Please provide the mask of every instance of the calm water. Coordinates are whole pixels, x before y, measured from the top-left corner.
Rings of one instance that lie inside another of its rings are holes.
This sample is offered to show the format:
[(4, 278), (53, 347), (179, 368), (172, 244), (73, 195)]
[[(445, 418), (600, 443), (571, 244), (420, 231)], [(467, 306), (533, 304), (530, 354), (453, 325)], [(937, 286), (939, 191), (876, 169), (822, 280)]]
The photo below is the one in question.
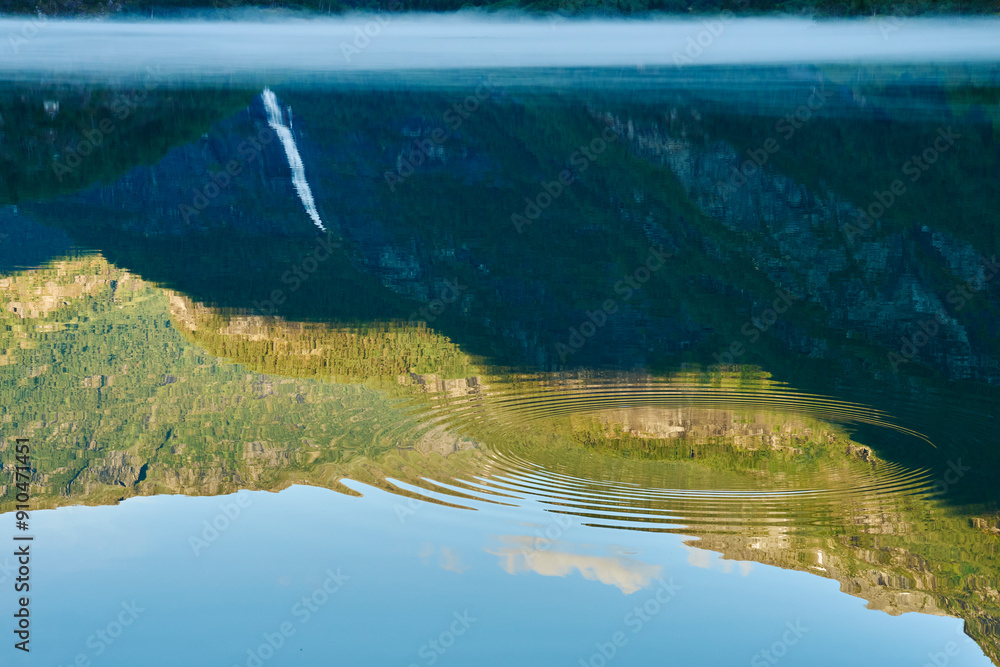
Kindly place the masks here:
[[(997, 218), (1000, 213), (1000, 69), (989, 62), (674, 66), (670, 48), (642, 66), (575, 67), (533, 59), (444, 63), (464, 70), (403, 70), (399, 54), (377, 56), (397, 70), (347, 76), (284, 62), (238, 72), (166, 58), (164, 71), (139, 58), (102, 65), (73, 42), (89, 81), (74, 80), (64, 57), (37, 56), (0, 86), (0, 383), (5, 474), (15, 465), (12, 437), (31, 437), (34, 553), (32, 657), (4, 653), (4, 664), (287, 665), (1000, 665), (1000, 568), (996, 433), (1000, 362)], [(14, 613), (15, 558), (0, 559), (3, 617)], [(16, 487), (3, 477), (3, 539), (13, 532)], [(37, 41), (84, 28), (51, 23)], [(903, 54), (926, 26), (915, 23), (898, 48)], [(136, 34), (171, 31), (148, 22)]]

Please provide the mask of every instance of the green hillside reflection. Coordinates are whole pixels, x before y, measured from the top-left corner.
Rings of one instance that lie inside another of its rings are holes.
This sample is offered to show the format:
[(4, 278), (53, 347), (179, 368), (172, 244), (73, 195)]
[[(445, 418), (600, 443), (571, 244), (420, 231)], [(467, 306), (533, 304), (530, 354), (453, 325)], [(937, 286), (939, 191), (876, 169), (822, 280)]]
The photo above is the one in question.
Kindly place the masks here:
[[(4, 423), (35, 441), (38, 501), (43, 506), (113, 503), (136, 494), (216, 495), (245, 488), (277, 491), (291, 484), (309, 484), (354, 494), (339, 481), (352, 478), (409, 496), (463, 507), (482, 501), (511, 503), (525, 497), (543, 498), (553, 511), (573, 513), (598, 526), (680, 533), (728, 558), (750, 560), (836, 579), (844, 592), (867, 599), (871, 608), (895, 614), (911, 611), (961, 616), (967, 632), (996, 660), (998, 564), (994, 547), (1000, 523), (995, 513), (945, 505), (930, 471), (906, 468), (878, 456), (878, 437), (858, 439), (865, 425), (920, 450), (934, 445), (871, 407), (797, 393), (750, 368), (736, 374), (693, 370), (668, 377), (591, 374), (510, 375), (473, 365), (454, 345), (424, 329), (349, 333), (337, 328), (224, 315), (156, 287), (91, 255), (13, 274), (0, 282), (7, 339), (0, 368)], [(393, 364), (369, 350), (396, 344)], [(3, 507), (12, 508), (14, 489), (3, 486)]]

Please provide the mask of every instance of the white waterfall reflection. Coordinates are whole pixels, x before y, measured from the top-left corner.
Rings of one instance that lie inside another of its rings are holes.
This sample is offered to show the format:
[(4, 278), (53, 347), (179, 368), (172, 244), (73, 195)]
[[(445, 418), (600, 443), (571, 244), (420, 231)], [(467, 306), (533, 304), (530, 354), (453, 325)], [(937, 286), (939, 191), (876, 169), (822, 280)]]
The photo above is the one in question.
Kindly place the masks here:
[(275, 95), (269, 88), (265, 88), (261, 95), (266, 111), (269, 125), (279, 138), (284, 148), (292, 173), (292, 181), (300, 199), (313, 222), (321, 231), (326, 231), (316, 207), (312, 193), (305, 176), (304, 166), (293, 136), (289, 127), (284, 124), (281, 111)]

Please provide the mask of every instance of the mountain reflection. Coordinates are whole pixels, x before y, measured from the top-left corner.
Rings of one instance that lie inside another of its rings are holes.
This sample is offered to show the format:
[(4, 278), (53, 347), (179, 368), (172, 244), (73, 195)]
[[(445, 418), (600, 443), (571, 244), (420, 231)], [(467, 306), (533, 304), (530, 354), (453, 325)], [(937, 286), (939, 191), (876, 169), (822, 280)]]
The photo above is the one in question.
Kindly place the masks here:
[[(309, 484), (351, 493), (345, 478), (456, 507), (539, 499), (556, 518), (535, 533), (503, 536), (493, 551), (507, 572), (584, 576), (632, 594), (660, 576), (657, 568), (617, 556), (582, 554), (564, 548), (558, 516), (574, 514), (597, 526), (684, 534), (692, 548), (829, 577), (877, 610), (957, 615), (991, 659), (1000, 659), (996, 428), (1000, 291), (994, 278), (1000, 193), (995, 187), (1000, 90), (978, 71), (957, 68), (950, 74), (789, 67), (771, 90), (728, 90), (725, 70), (707, 74), (698, 85), (633, 92), (496, 90), (456, 126), (444, 117), (465, 95), (446, 90), (257, 90), (157, 89), (136, 100), (135, 91), (58, 86), (0, 91), (4, 138), (0, 155), (2, 340), (0, 376), (4, 422), (36, 440), (38, 504), (113, 504), (129, 496), (165, 493), (204, 495)], [(67, 159), (107, 117), (118, 123), (74, 168)], [(907, 170), (932, 147), (935, 163)], [(1, 487), (4, 508), (12, 507), (15, 488)], [(262, 141), (277, 126), (283, 141)]]

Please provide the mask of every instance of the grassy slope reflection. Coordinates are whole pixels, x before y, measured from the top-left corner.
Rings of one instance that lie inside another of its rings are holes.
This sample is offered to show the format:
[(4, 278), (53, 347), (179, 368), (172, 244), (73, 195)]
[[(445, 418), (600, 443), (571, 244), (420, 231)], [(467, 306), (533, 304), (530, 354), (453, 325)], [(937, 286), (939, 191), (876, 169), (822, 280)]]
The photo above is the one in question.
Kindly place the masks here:
[(171, 320), (191, 341), (217, 357), (234, 360), (258, 372), (293, 377), (321, 378), (344, 383), (367, 383), (384, 387), (398, 384), (400, 377), (411, 374), (432, 374), (446, 378), (470, 378), (481, 372), (454, 343), (424, 326), (422, 322), (413, 324), (387, 323), (383, 326), (373, 323), (364, 328), (338, 328), (318, 323), (289, 322), (279, 319), (250, 314), (240, 315), (220, 312), (176, 294), (169, 293)]
[[(870, 77), (795, 69), (759, 94), (738, 86), (747, 114), (724, 99), (735, 74), (722, 72), (715, 88), (609, 96), (597, 94), (556, 96), (499, 90), (439, 146), (446, 151), (390, 190), (383, 174), (413, 147), (413, 138), (448, 125), (442, 116), (462, 95), (437, 92), (288, 92), (281, 101), (294, 107), (298, 140), (319, 207), (346, 246), (301, 284), (287, 282), (288, 272), (310, 254), (317, 241), (287, 177), (284, 155), (274, 143), (202, 213), (183, 221), (177, 207), (191, 202), (190, 192), (265, 124), (258, 103), (216, 125), (206, 139), (174, 149), (158, 166), (137, 170), (110, 186), (24, 209), (144, 277), (225, 312), (247, 312), (281, 289), (286, 299), (277, 310), (286, 320), (373, 329), (408, 318), (450, 279), (466, 287), (461, 299), (433, 322), (434, 329), (472, 357), (525, 371), (604, 367), (653, 369), (667, 375), (684, 363), (711, 363), (735, 342), (747, 343), (746, 324), (770, 305), (778, 287), (801, 298), (737, 360), (756, 364), (805, 391), (873, 403), (886, 411), (926, 419), (928, 394), (959, 391), (948, 410), (977, 410), (962, 421), (978, 426), (955, 438), (950, 415), (935, 425), (940, 449), (930, 455), (880, 439), (880, 454), (914, 468), (934, 465), (943, 473), (954, 458), (976, 461), (975, 471), (954, 491), (991, 499), (999, 460), (983, 425), (998, 410), (990, 389), (960, 381), (995, 381), (1000, 348), (993, 325), (1000, 310), (997, 282), (989, 283), (972, 306), (948, 311), (948, 292), (976, 275), (976, 256), (996, 249), (995, 226), (977, 224), (1000, 211), (992, 176), (997, 166), (996, 89), (955, 69), (955, 80), (908, 82), (895, 72)], [(948, 155), (864, 238), (848, 241), (839, 229), (845, 215), (900, 175), (900, 160), (925, 147), (943, 123), (963, 134), (961, 148)], [(518, 234), (509, 220), (571, 161), (571, 157), (610, 124), (622, 138), (598, 157), (537, 221)], [(720, 206), (716, 184), (744, 160), (739, 149), (761, 145), (774, 134), (784, 146), (759, 177)], [(949, 325), (895, 375), (887, 358), (928, 314), (928, 307), (948, 312)], [(593, 343), (560, 360), (555, 348), (608, 297), (617, 299), (619, 308)], [(787, 140), (775, 131), (776, 118), (806, 102), (814, 85), (833, 91), (820, 113)], [(613, 286), (645, 262), (651, 246), (674, 252), (668, 266), (626, 300)], [(218, 354), (241, 358), (237, 340), (218, 339)], [(894, 405), (886, 393), (858, 397), (875, 383), (902, 398)], [(252, 357), (262, 364), (288, 363), (258, 352)], [(859, 155), (868, 161), (864, 170), (854, 168)]]
[[(41, 507), (80, 502), (104, 504), (137, 494), (171, 493), (212, 494), (247, 488), (281, 489), (295, 482), (318, 484), (349, 492), (336, 481), (347, 476), (388, 488), (384, 478), (407, 461), (424, 449), (441, 448), (441, 442), (416, 442), (416, 452), (399, 452), (385, 431), (406, 419), (395, 398), (370, 388), (266, 376), (214, 359), (185, 341), (168, 318), (167, 297), (159, 290), (97, 258), (86, 258), (19, 273), (0, 281), (3, 297), (4, 350), (0, 360), (3, 394), (3, 419), (10, 429), (36, 439), (35, 499)], [(2, 505), (12, 507), (14, 487), (5, 480)], [(438, 473), (453, 474), (451, 460), (443, 460)], [(377, 456), (388, 468), (378, 468), (373, 462)], [(449, 444), (465, 447), (456, 436)]]
[[(363, 351), (379, 349), (384, 331), (370, 334), (379, 345), (354, 347), (349, 365), (330, 364), (345, 339), (342, 330), (219, 313), (153, 287), (95, 256), (15, 274), (1, 282), (6, 335), (0, 372), (4, 421), (10, 429), (35, 438), (37, 500), (43, 504), (109, 503), (131, 495), (170, 492), (213, 494), (244, 488), (279, 489), (297, 481), (347, 491), (337, 480), (347, 476), (400, 492), (385, 476), (440, 491), (420, 478), (449, 482), (476, 497), (541, 495), (557, 509), (592, 517), (593, 523), (678, 532), (698, 537), (697, 545), (740, 557), (839, 579), (844, 589), (891, 613), (917, 611), (960, 615), (969, 621), (968, 632), (996, 659), (998, 565), (995, 560), (996, 518), (955, 515), (924, 494), (920, 476), (891, 468), (841, 426), (808, 415), (684, 407), (610, 408), (619, 398), (570, 405), (570, 410), (550, 411), (555, 402), (528, 400), (540, 387), (491, 375), (424, 330), (393, 343), (414, 370), (433, 370), (433, 363), (480, 375), (442, 386), (441, 396), (427, 394), (428, 375), (400, 385), (397, 366)], [(180, 332), (244, 357), (246, 362), (301, 377), (363, 379), (382, 389), (257, 374), (213, 358), (187, 343)], [(750, 397), (769, 385), (758, 373), (715, 382), (725, 406), (737, 390)], [(571, 383), (572, 397), (588, 397), (585, 380)], [(435, 420), (403, 434), (398, 425), (425, 422), (429, 415)], [(3, 486), (4, 507), (12, 505), (12, 485)], [(266, 358), (280, 352), (288, 358), (276, 366)], [(466, 438), (450, 430), (461, 422)]]

